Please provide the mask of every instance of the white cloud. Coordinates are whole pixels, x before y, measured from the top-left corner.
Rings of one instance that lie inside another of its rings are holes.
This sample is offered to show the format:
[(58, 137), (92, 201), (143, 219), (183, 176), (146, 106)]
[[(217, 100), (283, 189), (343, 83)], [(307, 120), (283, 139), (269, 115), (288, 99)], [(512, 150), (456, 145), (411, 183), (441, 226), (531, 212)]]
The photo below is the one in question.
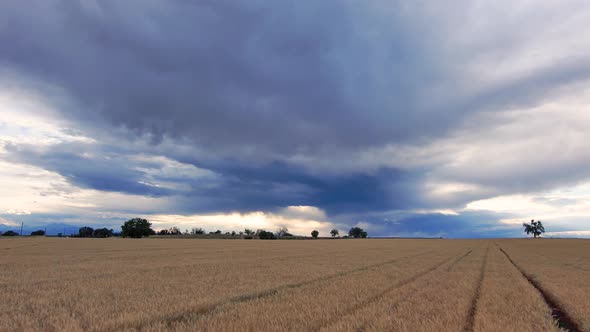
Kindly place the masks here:
[(563, 231), (559, 232), (547, 232), (543, 235), (546, 237), (555, 237), (576, 238), (590, 238), (590, 231)]
[(73, 125), (59, 116), (40, 96), (21, 90), (12, 89), (5, 86), (0, 86), (0, 109), (1, 113), (0, 122), (0, 156), (3, 148), (7, 144), (26, 144), (38, 146), (45, 146), (67, 142), (94, 143), (94, 139), (85, 136), (73, 129)]
[(14, 227), (19, 225), (19, 224), (15, 222), (2, 217), (0, 217), (0, 224), (7, 226)]

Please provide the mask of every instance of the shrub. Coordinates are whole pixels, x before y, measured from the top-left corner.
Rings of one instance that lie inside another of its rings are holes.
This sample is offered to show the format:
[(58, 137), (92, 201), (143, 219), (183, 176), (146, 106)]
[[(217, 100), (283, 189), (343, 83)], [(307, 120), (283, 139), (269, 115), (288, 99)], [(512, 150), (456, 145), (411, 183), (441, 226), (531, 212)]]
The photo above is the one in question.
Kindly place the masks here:
[(43, 230), (37, 230), (32, 232), (31, 231), (31, 236), (43, 236), (45, 235), (45, 231)]
[(19, 234), (11, 230), (5, 232), (1, 235), (4, 236), (18, 236)]
[(319, 232), (317, 230), (313, 230), (311, 233), (311, 235), (313, 238), (317, 238), (319, 236)]

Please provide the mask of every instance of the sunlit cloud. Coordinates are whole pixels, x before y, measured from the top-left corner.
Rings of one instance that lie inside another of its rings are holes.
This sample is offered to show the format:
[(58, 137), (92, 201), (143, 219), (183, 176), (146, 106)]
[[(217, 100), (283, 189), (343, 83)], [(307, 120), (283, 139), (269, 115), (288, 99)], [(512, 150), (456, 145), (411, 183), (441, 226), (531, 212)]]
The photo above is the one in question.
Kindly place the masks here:
[(200, 227), (210, 231), (214, 231), (218, 229), (224, 232), (233, 231), (242, 231), (247, 228), (255, 230), (260, 229), (275, 231), (282, 227), (287, 227), (290, 233), (298, 235), (308, 235), (313, 230), (318, 230), (324, 236), (328, 236), (330, 230), (334, 228), (334, 224), (324, 219), (326, 216), (314, 207), (287, 207), (282, 211), (299, 210), (307, 214), (312, 211), (311, 215), (315, 215), (322, 218), (315, 219), (311, 218), (298, 218), (287, 215), (285, 216), (278, 213), (270, 213), (261, 211), (248, 213), (230, 213), (203, 215), (156, 215), (150, 216), (150, 220), (154, 223), (154, 227), (158, 229), (167, 228), (176, 226), (182, 229), (190, 229), (194, 227)]

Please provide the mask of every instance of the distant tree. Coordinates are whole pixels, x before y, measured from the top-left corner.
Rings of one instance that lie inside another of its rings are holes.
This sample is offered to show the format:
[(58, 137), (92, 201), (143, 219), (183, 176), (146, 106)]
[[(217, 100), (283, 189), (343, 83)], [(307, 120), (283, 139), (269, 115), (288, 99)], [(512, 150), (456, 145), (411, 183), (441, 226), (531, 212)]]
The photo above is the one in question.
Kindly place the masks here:
[(200, 235), (205, 234), (205, 230), (202, 228), (192, 228), (191, 230), (191, 234), (194, 235)]
[(151, 227), (151, 223), (147, 220), (142, 218), (134, 218), (125, 222), (122, 227), (121, 236), (124, 237), (139, 238), (144, 237), (155, 234)]
[(277, 235), (278, 237), (293, 236), (290, 232), (289, 234), (288, 228), (283, 226), (284, 227), (280, 227), (277, 231)]
[(182, 235), (182, 231), (177, 227), (173, 227), (168, 230), (170, 236), (171, 235)]
[(222, 233), (222, 231), (221, 230), (217, 230), (213, 233), (217, 235), (218, 235)]
[(90, 227), (88, 227), (84, 226), (86, 227), (81, 227), (79, 230), (79, 237), (85, 238), (92, 237), (93, 235), (94, 229)]
[(45, 231), (43, 230), (37, 230), (32, 232), (31, 231), (31, 236), (43, 236), (45, 235)]
[(368, 234), (367, 233), (366, 231), (359, 227), (354, 227), (349, 230), (349, 236), (355, 238), (366, 238)]
[(20, 235), (18, 233), (11, 230), (10, 230), (8, 231), (7, 231), (3, 233), (2, 232), (2, 236), (16, 236)]
[(163, 229), (161, 230), (156, 234), (161, 235), (170, 235), (169, 230), (167, 229)]
[(271, 240), (276, 239), (275, 233), (260, 229), (256, 232), (256, 234), (259, 239), (266, 239)]
[(332, 229), (330, 232), (331, 236), (334, 238), (339, 235), (339, 231), (336, 229)]
[(63, 232), (62, 234), (61, 232), (56, 235), (59, 237), (63, 237)]
[(93, 233), (93, 237), (98, 238), (103, 238), (112, 237), (113, 235), (113, 229), (101, 228), (99, 229), (95, 229)]
[(235, 236), (236, 234), (235, 230), (234, 232), (233, 230), (231, 233), (232, 236)]
[(524, 232), (528, 235), (532, 233), (534, 237), (535, 238), (539, 237), (541, 234), (545, 232), (545, 231), (544, 227), (541, 221), (539, 221), (531, 220), (530, 224), (524, 223), (523, 222)]
[(250, 236), (255, 234), (255, 232), (253, 230), (246, 228), (244, 231), (245, 234)]
[(313, 230), (311, 233), (311, 235), (313, 238), (317, 238), (319, 236), (319, 232), (317, 230)]

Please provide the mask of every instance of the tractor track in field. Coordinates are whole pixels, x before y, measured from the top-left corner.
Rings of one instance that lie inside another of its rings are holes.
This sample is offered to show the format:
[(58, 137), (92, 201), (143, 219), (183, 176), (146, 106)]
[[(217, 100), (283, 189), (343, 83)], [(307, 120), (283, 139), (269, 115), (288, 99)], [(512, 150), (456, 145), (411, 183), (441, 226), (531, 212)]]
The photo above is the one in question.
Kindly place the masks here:
[[(90, 279), (98, 279), (112, 277), (124, 277), (128, 271), (124, 270), (119, 271), (103, 273), (86, 274), (82, 276), (66, 278), (58, 275), (54, 277), (38, 280), (31, 283), (31, 286), (40, 287), (44, 285), (50, 285), (58, 281), (61, 282), (70, 282)], [(188, 264), (166, 266), (162, 266), (155, 268), (145, 268), (137, 269), (138, 273), (150, 272), (160, 270), (181, 269), (202, 266), (202, 263), (186, 263)], [(274, 256), (267, 258), (270, 260), (279, 260), (283, 263), (292, 260), (317, 256), (313, 254), (297, 254), (299, 255), (279, 256)], [(346, 252), (340, 251), (333, 251), (322, 254), (328, 256), (333, 254), (351, 253), (355, 251), (351, 250)], [(0, 289), (4, 288), (4, 284), (0, 284)], [(378, 252), (378, 250), (374, 250), (372, 251)]]
[[(214, 303), (197, 306), (174, 315), (170, 315), (162, 317), (155, 317), (152, 319), (133, 324), (117, 324), (111, 328), (105, 330), (110, 331), (116, 331), (127, 328), (131, 328), (139, 330), (149, 326), (154, 323), (163, 322), (169, 327), (176, 323), (184, 322), (199, 316), (207, 315), (224, 306), (237, 303), (241, 303), (269, 297), (275, 295), (284, 290), (294, 289), (320, 282), (327, 281), (347, 276), (354, 273), (367, 271), (408, 259), (412, 259), (432, 253), (432, 250), (421, 253), (402, 257), (349, 270), (296, 283), (282, 285), (272, 288), (252, 293), (232, 297), (226, 300)], [(448, 259), (436, 266), (438, 267), (450, 259)]]
[(539, 293), (551, 311), (551, 313), (559, 328), (567, 331), (574, 332), (582, 331), (579, 324), (574, 320), (564, 308), (563, 309), (554, 295), (544, 289), (537, 280), (529, 274), (517, 264), (514, 261), (506, 251), (498, 245), (499, 250), (503, 253), (508, 260), (521, 274)]
[[(313, 330), (318, 331), (332, 326), (345, 316), (348, 316), (376, 302), (392, 291), (401, 287), (409, 284), (418, 280), (431, 272), (432, 272), (453, 259), (453, 257), (450, 257), (422, 271), (404, 279), (388, 287), (379, 293), (369, 298), (359, 302), (339, 315), (325, 322), (321, 325)], [(454, 259), (457, 261), (466, 256), (470, 251)], [(405, 298), (403, 298), (395, 304), (397, 305), (405, 300)]]
[(455, 266), (457, 264), (472, 253), (473, 250), (471, 249), (463, 255), (459, 257), (454, 261), (449, 266), (446, 270), (447, 272), (451, 272), (452, 270)]
[(469, 308), (467, 318), (465, 324), (464, 331), (468, 332), (473, 331), (475, 320), (475, 315), (476, 317), (478, 303), (481, 295), (481, 290), (484, 280), (487, 263), (489, 251), (489, 244), (488, 244), (480, 270), (480, 274), (478, 278), (476, 289)]

